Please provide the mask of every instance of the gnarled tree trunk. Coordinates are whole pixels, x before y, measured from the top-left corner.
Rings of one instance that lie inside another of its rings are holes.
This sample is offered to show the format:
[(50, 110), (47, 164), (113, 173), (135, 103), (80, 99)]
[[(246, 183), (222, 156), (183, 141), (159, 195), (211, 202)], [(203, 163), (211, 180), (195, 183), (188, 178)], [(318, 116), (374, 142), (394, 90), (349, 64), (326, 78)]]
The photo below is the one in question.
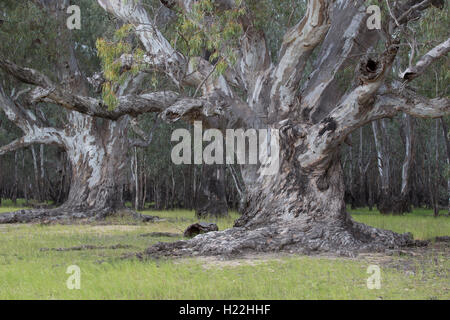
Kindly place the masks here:
[[(282, 251), (306, 253), (308, 254), (323, 251), (331, 251), (343, 255), (352, 255), (356, 251), (373, 251), (415, 244), (410, 234), (399, 235), (393, 232), (370, 227), (354, 221), (347, 212), (344, 200), (344, 179), (340, 161), (336, 155), (330, 155), (327, 166), (322, 169), (305, 169), (298, 165), (297, 161), (292, 159), (291, 148), (286, 148), (281, 151), (282, 162), (279, 174), (272, 176), (259, 176), (256, 181), (247, 185), (247, 201), (242, 215), (236, 222), (233, 229), (201, 235), (191, 240), (167, 244), (162, 243), (147, 249), (146, 254), (155, 255), (163, 254), (174, 255), (190, 254), (195, 255), (235, 255), (247, 252), (265, 252)], [(243, 170), (243, 175), (254, 175), (253, 169)]]
[(68, 198), (63, 207), (75, 210), (97, 212), (97, 215), (105, 214), (124, 208), (124, 204), (122, 192), (126, 177), (129, 144), (127, 134), (128, 118), (116, 122), (106, 121), (98, 125), (93, 117), (73, 113), (71, 116), (73, 125), (70, 129), (72, 131), (67, 143), (66, 149), (72, 168), (72, 180)]
[(143, 221), (149, 221), (154, 217), (144, 216), (126, 209), (122, 195), (126, 177), (129, 144), (127, 133), (129, 119), (125, 117), (118, 121), (97, 121), (92, 117), (74, 112), (71, 112), (68, 116), (72, 125), (66, 129), (60, 142), (60, 146), (66, 150), (72, 169), (72, 176), (68, 198), (60, 207), (53, 209), (24, 210), (0, 215), (0, 223), (17, 223), (43, 221), (55, 221), (79, 219), (103, 219), (109, 215), (120, 213), (125, 213)]
[[(67, 124), (64, 129), (47, 127), (48, 123), (43, 122), (18, 102), (8, 97), (0, 86), (0, 103), (9, 118), (19, 126), (26, 135), (22, 138), (1, 149), (0, 154), (6, 153), (10, 150), (30, 145), (34, 143), (55, 144), (65, 150), (72, 169), (70, 188), (67, 200), (59, 207), (54, 209), (24, 210), (0, 215), (0, 223), (14, 223), (70, 220), (79, 219), (103, 219), (110, 215), (124, 213), (142, 221), (151, 221), (154, 217), (141, 215), (125, 208), (123, 197), (123, 187), (125, 183), (129, 148), (132, 143), (128, 137), (128, 129), (130, 122), (130, 117), (126, 115), (114, 120), (104, 119), (100, 120), (90, 115), (71, 110), (67, 111)], [(66, 26), (66, 9), (69, 4), (67, 0), (61, 0), (50, 2), (39, 0), (33, 1), (44, 10), (51, 17), (58, 21), (58, 44), (62, 47), (59, 52), (55, 72), (64, 89), (71, 94), (84, 94), (88, 92), (87, 83), (79, 66), (74, 50), (74, 45), (70, 31)], [(119, 88), (121, 94), (133, 92), (132, 78)], [(38, 179), (36, 157), (33, 153), (36, 175), (36, 187), (38, 187)]]

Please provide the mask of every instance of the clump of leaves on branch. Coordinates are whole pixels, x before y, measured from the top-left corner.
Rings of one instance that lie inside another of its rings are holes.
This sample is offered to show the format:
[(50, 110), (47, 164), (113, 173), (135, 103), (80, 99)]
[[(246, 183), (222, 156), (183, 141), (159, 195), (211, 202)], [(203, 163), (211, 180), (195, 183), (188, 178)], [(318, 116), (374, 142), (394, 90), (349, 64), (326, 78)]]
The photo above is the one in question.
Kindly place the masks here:
[[(131, 75), (136, 75), (139, 71), (143, 62), (144, 52), (140, 47), (134, 48), (129, 38), (134, 27), (130, 24), (125, 24), (115, 32), (113, 38), (109, 40), (102, 38), (97, 39), (96, 44), (98, 55), (101, 60), (103, 70), (103, 74), (105, 81), (102, 87), (102, 97), (109, 110), (114, 110), (118, 104), (118, 100), (116, 95), (116, 91), (119, 86), (124, 84), (127, 78)], [(129, 66), (123, 68), (123, 63), (121, 59), (125, 55), (131, 55), (133, 63)]]
[(241, 24), (237, 21), (246, 14), (246, 9), (242, 0), (236, 1), (236, 6), (226, 10), (221, 10), (220, 16), (217, 14), (218, 6), (214, 0), (201, 0), (192, 5), (192, 11), (186, 12), (178, 13), (178, 24), (177, 28), (179, 37), (183, 40), (180, 45), (178, 37), (172, 40), (172, 45), (188, 56), (200, 56), (205, 55), (205, 50), (208, 52), (207, 57), (211, 63), (215, 64), (215, 76), (222, 75), (229, 66), (234, 66), (237, 59), (237, 53), (234, 49), (239, 45), (239, 39), (244, 31)]

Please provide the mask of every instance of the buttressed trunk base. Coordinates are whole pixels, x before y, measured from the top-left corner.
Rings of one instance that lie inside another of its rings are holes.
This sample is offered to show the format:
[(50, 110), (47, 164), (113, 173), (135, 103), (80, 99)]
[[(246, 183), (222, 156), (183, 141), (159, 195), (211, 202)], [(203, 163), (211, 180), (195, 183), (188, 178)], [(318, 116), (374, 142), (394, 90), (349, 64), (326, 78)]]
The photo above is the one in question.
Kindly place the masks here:
[(411, 234), (400, 234), (367, 226), (354, 221), (346, 211), (344, 199), (344, 184), (343, 173), (339, 159), (336, 156), (325, 170), (307, 171), (291, 161), (283, 161), (279, 174), (272, 176), (261, 176), (249, 191), (246, 206), (242, 216), (235, 223), (234, 227), (228, 230), (200, 235), (189, 241), (181, 241), (173, 243), (161, 243), (147, 249), (145, 255), (237, 255), (249, 252), (274, 252), (281, 251), (310, 254), (317, 252), (334, 252), (340, 255), (351, 256), (358, 251), (381, 251), (385, 249), (416, 245), (419, 243), (414, 241)]

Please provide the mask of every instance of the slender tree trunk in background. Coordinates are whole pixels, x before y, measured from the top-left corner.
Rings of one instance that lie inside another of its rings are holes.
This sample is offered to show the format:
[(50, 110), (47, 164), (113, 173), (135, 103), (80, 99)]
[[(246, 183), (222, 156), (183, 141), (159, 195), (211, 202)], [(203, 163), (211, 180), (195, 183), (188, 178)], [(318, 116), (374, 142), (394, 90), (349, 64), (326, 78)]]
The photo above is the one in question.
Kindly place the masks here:
[(160, 206), (159, 207), (159, 202), (158, 185), (158, 180), (155, 180), (153, 184), (153, 188), (154, 200), (155, 203), (154, 208), (157, 210), (159, 210)]
[(42, 143), (40, 146), (40, 183), (41, 197), (41, 202), (44, 202), (47, 198), (48, 193), (47, 191), (46, 184), (45, 165), (45, 161), (44, 146)]
[(439, 186), (440, 182), (439, 161), (439, 123), (440, 123), (439, 119), (435, 119), (435, 154), (434, 177), (433, 200), (434, 198), (433, 204), (434, 216), (437, 217), (439, 216)]
[(176, 190), (175, 180), (173, 167), (171, 166), (170, 165), (171, 171), (170, 169), (171, 177), (170, 175), (171, 181), (171, 209), (175, 209)]
[(359, 192), (358, 199), (358, 206), (363, 207), (367, 204), (366, 195), (366, 181), (365, 183), (366, 177), (366, 171), (364, 166), (363, 155), (364, 138), (363, 133), (363, 129), (362, 126), (359, 130), (359, 148), (358, 161), (359, 177), (358, 194)]
[(196, 201), (196, 216), (199, 218), (205, 218), (209, 216), (218, 217), (228, 216), (228, 208), (225, 191), (225, 174), (223, 165), (203, 165), (202, 178), (200, 189)]
[(431, 155), (433, 150), (433, 146), (429, 146), (429, 155), (425, 154), (424, 159), (426, 163), (427, 174), (425, 177), (427, 185), (427, 188), (429, 199), (427, 203), (427, 208), (434, 209), (434, 203), (435, 199), (434, 194), (433, 171), (432, 166), (433, 158)]
[(402, 176), (401, 193), (399, 199), (395, 201), (393, 208), (393, 212), (399, 214), (406, 212), (411, 212), (410, 194), (411, 186), (411, 174), (414, 163), (414, 125), (412, 117), (404, 113), (403, 118), (403, 124), (405, 140), (405, 157), (403, 162), (402, 171)]
[(385, 118), (381, 120), (375, 121), (372, 122), (372, 126), (374, 137), (377, 155), (378, 170), (380, 181), (380, 195), (378, 201), (378, 208), (380, 213), (384, 214), (391, 213), (393, 205), (392, 192), (391, 178), (389, 144), (387, 133)]
[(186, 171), (184, 167), (183, 169), (183, 175), (182, 173), (183, 181), (183, 207), (185, 208), (189, 208), (188, 198), (188, 194), (186, 178)]
[(194, 166), (193, 175), (193, 194), (192, 207), (194, 210), (196, 205), (197, 199), (199, 186), (198, 175), (197, 173), (198, 171), (199, 170), (197, 166)]
[(36, 152), (34, 146), (29, 147), (31, 150), (33, 162), (34, 176), (34, 198), (35, 200), (40, 202), (42, 201), (41, 190), (40, 185), (41, 185), (39, 177), (40, 177), (38, 165), (38, 161)]
[(0, 187), (1, 185), (0, 190), (0, 208), (2, 204), (3, 191), (4, 193), (3, 188), (3, 164), (1, 156), (0, 158)]
[(17, 203), (18, 184), (18, 151), (17, 151), (15, 152), (14, 153), (14, 181), (13, 186), (12, 201), (15, 206)]
[[(368, 203), (369, 211), (372, 211), (373, 209), (374, 200), (373, 193), (373, 187), (372, 187), (375, 181), (375, 179), (372, 179), (370, 175), (368, 175), (367, 178), (368, 197)], [(371, 181), (374, 180), (373, 182)]]
[(60, 178), (58, 190), (58, 194), (56, 204), (62, 204), (64, 200), (67, 196), (68, 185), (71, 183), (67, 180), (70, 180), (70, 177), (68, 177), (67, 158), (66, 153), (61, 151), (60, 153), (59, 151), (59, 166), (57, 171), (60, 175)]
[(227, 169), (228, 168), (233, 179), (234, 184), (238, 194), (239, 200), (238, 208), (238, 212), (242, 212), (245, 206), (246, 200), (246, 193), (245, 186), (241, 184), (238, 174), (235, 168), (231, 165), (227, 165)]
[(164, 204), (164, 209), (167, 210), (170, 208), (171, 199), (169, 190), (171, 190), (171, 188), (169, 188), (169, 185), (171, 185), (171, 183), (169, 183), (169, 177), (167, 176), (165, 180), (164, 189), (164, 200), (165, 206)]
[[(25, 206), (28, 206), (29, 204), (30, 195), (29, 191), (31, 191), (30, 188), (31, 183), (30, 179), (31, 179), (27, 174), (27, 176), (23, 178), (22, 183), (23, 191), (24, 189)], [(22, 150), (21, 155), (22, 153), (22, 172), (25, 172), (25, 150)]]
[(135, 210), (139, 210), (140, 205), (139, 204), (140, 201), (139, 176), (138, 154), (137, 147), (134, 147), (133, 152), (133, 161), (131, 162), (132, 166), (132, 175), (134, 183), (134, 196), (135, 194), (134, 201), (134, 206)]
[(142, 185), (141, 207), (141, 210), (145, 209), (145, 207), (147, 196), (147, 174), (145, 169), (146, 167), (146, 157), (144, 152), (143, 157), (143, 162), (141, 175), (142, 175), (141, 185)]
[[(353, 147), (351, 144), (349, 147), (349, 164), (350, 162), (349, 169), (349, 191), (350, 195), (351, 209), (355, 209), (356, 207), (355, 191), (354, 174), (354, 160)], [(351, 142), (352, 138), (352, 134), (349, 134), (349, 138), (348, 138)]]
[(447, 187), (448, 207), (448, 213), (450, 216), (450, 144), (447, 125), (444, 119), (445, 118), (440, 117), (441, 121), (442, 129), (444, 144), (446, 152), (447, 172), (446, 171), (447, 179)]
[(187, 186), (189, 191), (188, 194), (188, 203), (189, 203), (188, 207), (191, 211), (194, 208), (193, 203), (193, 202), (195, 198), (195, 183), (194, 174), (195, 166), (193, 169), (193, 166), (189, 166), (188, 171), (188, 181)]
[(422, 204), (427, 204), (429, 203), (427, 193), (428, 193), (430, 189), (429, 182), (427, 179), (428, 175), (427, 174), (428, 167), (427, 156), (430, 150), (426, 147), (423, 141), (423, 139), (419, 139), (420, 142), (421, 140), (421, 148), (423, 157), (419, 157), (420, 165), (420, 170), (417, 175), (418, 179), (418, 185), (420, 185), (421, 195), (419, 202), (422, 206)]

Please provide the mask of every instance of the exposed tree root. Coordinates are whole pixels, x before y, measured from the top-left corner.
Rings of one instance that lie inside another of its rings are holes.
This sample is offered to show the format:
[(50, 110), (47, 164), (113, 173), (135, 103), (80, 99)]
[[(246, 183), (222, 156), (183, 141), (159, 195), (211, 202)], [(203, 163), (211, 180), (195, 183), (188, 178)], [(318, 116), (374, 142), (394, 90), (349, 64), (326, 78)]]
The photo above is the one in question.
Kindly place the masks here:
[(68, 224), (73, 223), (102, 221), (110, 217), (127, 217), (140, 222), (151, 222), (156, 221), (160, 218), (153, 216), (143, 215), (127, 208), (123, 208), (119, 210), (107, 208), (99, 209), (89, 209), (63, 205), (62, 207), (51, 209), (27, 209), (6, 213), (0, 214), (0, 224), (23, 223), (41, 223), (45, 224), (56, 223)]
[(450, 236), (437, 236), (439, 237), (435, 237), (435, 241), (438, 242), (449, 242), (450, 244)]
[(249, 253), (266, 252), (285, 252), (307, 254), (311, 254), (323, 252), (329, 252), (344, 256), (354, 256), (359, 252), (382, 252), (388, 249), (395, 249), (403, 247), (424, 246), (429, 243), (425, 241), (415, 241), (410, 233), (400, 234), (390, 231), (374, 228), (351, 220), (340, 226), (323, 223), (317, 223), (302, 228), (297, 225), (284, 225), (276, 224), (251, 230), (241, 227), (236, 227), (220, 232), (212, 232), (200, 235), (190, 240), (170, 243), (157, 243), (138, 255), (139, 258), (167, 256), (208, 256), (219, 255), (231, 257)]

